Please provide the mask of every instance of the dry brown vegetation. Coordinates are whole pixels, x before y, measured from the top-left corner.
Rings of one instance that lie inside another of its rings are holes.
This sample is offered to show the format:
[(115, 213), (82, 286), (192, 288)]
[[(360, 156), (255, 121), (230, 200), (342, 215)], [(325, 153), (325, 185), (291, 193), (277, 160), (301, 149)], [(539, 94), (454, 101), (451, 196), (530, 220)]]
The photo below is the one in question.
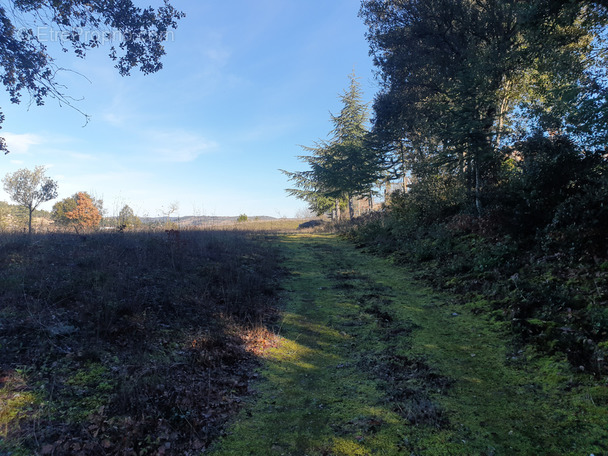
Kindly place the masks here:
[(202, 450), (222, 432), (222, 426), (237, 409), (255, 374), (256, 359), (274, 339), (265, 325), (273, 320), (279, 271), (277, 254), (261, 233), (255, 236), (246, 231), (170, 231), (78, 235), (57, 233), (30, 236), (10, 234), (0, 236), (0, 349), (0, 454), (36, 454), (75, 455), (116, 454), (187, 454)]

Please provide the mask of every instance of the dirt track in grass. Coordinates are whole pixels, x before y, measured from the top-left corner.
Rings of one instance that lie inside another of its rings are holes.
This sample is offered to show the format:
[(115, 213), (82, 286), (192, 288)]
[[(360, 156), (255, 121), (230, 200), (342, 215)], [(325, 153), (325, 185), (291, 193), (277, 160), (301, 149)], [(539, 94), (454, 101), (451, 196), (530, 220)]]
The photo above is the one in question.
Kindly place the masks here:
[(277, 329), (279, 345), (268, 352), (253, 394), (224, 438), (217, 442), (212, 453), (218, 455), (509, 455), (520, 454), (573, 455), (606, 454), (608, 450), (607, 386), (592, 383), (590, 378), (572, 373), (565, 360), (536, 357), (533, 352), (512, 352), (503, 323), (474, 315), (445, 296), (437, 294), (410, 279), (407, 272), (392, 265), (389, 261), (367, 255), (332, 235), (299, 234), (282, 236), (280, 242), (289, 276), (283, 283), (285, 307)]
[(565, 356), (549, 358), (514, 347), (507, 322), (497, 320), (497, 312), (479, 312), (479, 304), (436, 293), (412, 279), (411, 273), (382, 258), (371, 256), (336, 236), (326, 234), (261, 232), (171, 231), (103, 234), (82, 237), (59, 233), (26, 238), (14, 234), (0, 238), (0, 456), (69, 455), (269, 455), (608, 455), (608, 389), (606, 381), (573, 371)]

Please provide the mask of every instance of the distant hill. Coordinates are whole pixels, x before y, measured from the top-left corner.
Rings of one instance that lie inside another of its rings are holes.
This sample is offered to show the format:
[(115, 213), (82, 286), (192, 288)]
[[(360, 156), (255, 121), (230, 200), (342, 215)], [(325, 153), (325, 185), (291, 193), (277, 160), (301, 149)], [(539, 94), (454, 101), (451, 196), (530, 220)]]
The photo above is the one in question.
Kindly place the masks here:
[[(185, 228), (190, 227), (209, 227), (235, 225), (239, 216), (195, 216), (173, 217), (168, 218), (161, 216), (157, 217), (138, 217), (144, 225), (154, 225), (163, 224), (168, 221), (177, 224), (181, 227)], [(25, 222), (27, 218), (27, 210), (21, 206), (0, 201), (0, 228), (12, 228)], [(36, 210), (33, 215), (36, 223), (40, 225), (47, 225), (52, 224), (51, 215), (50, 211), (40, 210)], [(247, 216), (247, 222), (269, 222), (281, 220), (281, 218), (266, 216)], [(102, 218), (101, 227), (115, 227), (117, 224), (117, 217), (113, 216), (107, 216)]]
[[(238, 216), (187, 216), (183, 217), (173, 217), (169, 218), (169, 221), (176, 223), (183, 227), (203, 227), (228, 225), (237, 223)], [(165, 223), (168, 219), (165, 217), (139, 217), (143, 224), (150, 224)], [(268, 216), (248, 216), (248, 221), (268, 221), (277, 220), (277, 218)], [(106, 220), (111, 219), (111, 217), (107, 217)]]

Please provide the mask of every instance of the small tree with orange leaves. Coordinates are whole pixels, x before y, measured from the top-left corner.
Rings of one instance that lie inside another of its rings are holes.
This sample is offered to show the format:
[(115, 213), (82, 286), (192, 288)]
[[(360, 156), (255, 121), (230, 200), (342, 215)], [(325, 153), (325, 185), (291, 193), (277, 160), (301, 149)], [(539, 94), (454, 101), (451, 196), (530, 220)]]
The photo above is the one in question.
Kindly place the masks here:
[(65, 216), (72, 221), (76, 231), (79, 233), (92, 229), (99, 226), (102, 216), (98, 209), (94, 204), (91, 198), (86, 193), (80, 192), (77, 195), (77, 204), (75, 209), (66, 213)]

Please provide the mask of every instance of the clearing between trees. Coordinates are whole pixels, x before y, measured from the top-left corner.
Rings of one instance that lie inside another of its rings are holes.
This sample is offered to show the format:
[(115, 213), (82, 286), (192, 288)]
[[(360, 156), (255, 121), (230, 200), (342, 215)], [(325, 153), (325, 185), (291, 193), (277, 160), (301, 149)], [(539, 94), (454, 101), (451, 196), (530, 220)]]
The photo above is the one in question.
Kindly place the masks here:
[(0, 241), (0, 456), (58, 455), (317, 455), (608, 455), (608, 390), (604, 379), (574, 369), (563, 354), (550, 357), (515, 344), (509, 322), (462, 303), (462, 297), (435, 292), (413, 279), (411, 273), (386, 259), (365, 253), (336, 235), (297, 232), (194, 231), (95, 233), (85, 236), (61, 233), (28, 236), (2, 235)]
[(255, 390), (226, 436), (215, 445), (213, 455), (516, 455), (593, 455), (608, 453), (608, 390), (583, 373), (574, 373), (565, 359), (545, 357), (513, 348), (506, 323), (475, 315), (446, 295), (438, 294), (411, 279), (407, 271), (381, 258), (369, 256), (333, 235), (297, 235), (282, 236), (280, 243), (290, 275), (284, 282), (286, 306), (278, 328), (279, 344), (268, 351)]

